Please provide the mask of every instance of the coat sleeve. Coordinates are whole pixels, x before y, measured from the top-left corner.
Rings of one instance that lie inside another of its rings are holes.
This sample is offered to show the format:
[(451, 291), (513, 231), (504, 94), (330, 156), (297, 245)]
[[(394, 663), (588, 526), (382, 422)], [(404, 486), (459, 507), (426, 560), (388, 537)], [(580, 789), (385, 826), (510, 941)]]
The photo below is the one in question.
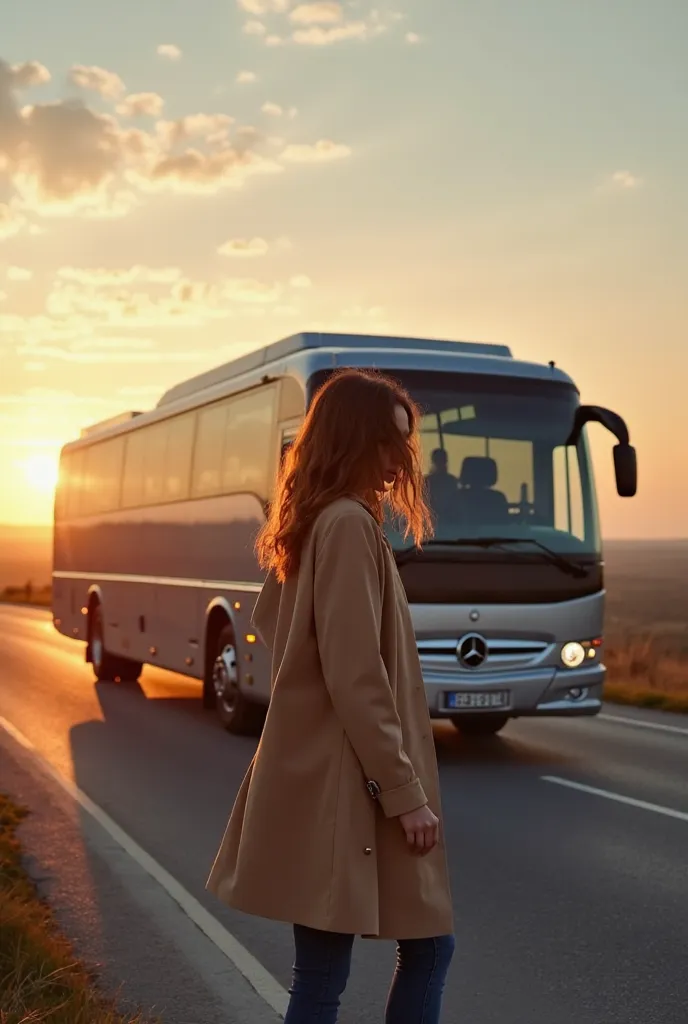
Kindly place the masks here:
[(395, 817), (425, 805), (427, 798), (411, 763), (403, 748), (402, 729), (393, 693), (382, 657), (380, 644), (382, 604), (376, 525), (357, 513), (339, 517), (316, 546), (314, 589), (316, 635), (324, 678), (335, 710), (368, 781), (374, 781), (380, 788), (378, 799), (386, 817)]

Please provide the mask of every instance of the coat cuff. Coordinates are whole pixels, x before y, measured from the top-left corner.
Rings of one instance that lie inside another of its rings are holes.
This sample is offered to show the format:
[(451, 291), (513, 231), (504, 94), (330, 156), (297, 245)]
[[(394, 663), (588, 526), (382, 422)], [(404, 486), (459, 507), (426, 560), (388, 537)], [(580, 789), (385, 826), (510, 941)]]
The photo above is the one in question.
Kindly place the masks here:
[(382, 791), (379, 795), (378, 800), (386, 817), (393, 818), (417, 809), (427, 804), (427, 798), (420, 781), (417, 777), (412, 782), (388, 791)]

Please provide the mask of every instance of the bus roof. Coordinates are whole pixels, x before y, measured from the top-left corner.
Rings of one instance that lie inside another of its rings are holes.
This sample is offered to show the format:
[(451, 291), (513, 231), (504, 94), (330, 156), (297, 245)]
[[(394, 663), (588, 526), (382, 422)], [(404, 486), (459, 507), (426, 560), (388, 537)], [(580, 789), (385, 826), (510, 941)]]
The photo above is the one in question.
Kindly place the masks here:
[(69, 442), (65, 447), (80, 446), (94, 439), (121, 433), (148, 422), (153, 422), (265, 381), (287, 375), (295, 377), (304, 386), (312, 375), (322, 370), (348, 366), (375, 367), (387, 372), (430, 370), (442, 373), (466, 373), (536, 380), (553, 380), (575, 387), (570, 377), (552, 363), (547, 365), (515, 360), (508, 346), (483, 343), (368, 335), (305, 332), (284, 339), (180, 383), (165, 392), (153, 408), (144, 412), (127, 412), (84, 428), (78, 441)]
[(304, 332), (289, 337), (180, 383), (164, 393), (157, 404), (158, 408), (191, 396), (219, 384), (261, 369), (268, 371), (273, 364), (308, 350), (318, 349), (324, 352), (337, 352), (360, 349), (384, 351), (387, 355), (393, 352), (474, 356), (511, 359), (512, 354), (508, 346), (484, 343), (369, 335)]

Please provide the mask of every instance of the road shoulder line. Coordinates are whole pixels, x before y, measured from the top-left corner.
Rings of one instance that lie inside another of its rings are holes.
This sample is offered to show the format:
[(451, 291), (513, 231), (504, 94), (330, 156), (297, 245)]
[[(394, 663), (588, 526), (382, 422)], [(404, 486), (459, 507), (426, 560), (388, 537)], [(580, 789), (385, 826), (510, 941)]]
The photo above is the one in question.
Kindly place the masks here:
[(186, 915), (226, 957), (268, 1007), (281, 1017), (285, 1014), (289, 996), (280, 984), (246, 948), (163, 867), (141, 847), (104, 811), (70, 780), (61, 775), (38, 751), (27, 737), (18, 730), (12, 723), (0, 716), (0, 728), (16, 742), (29, 752), (34, 761), (49, 776), (90, 816), (141, 869), (158, 884)]
[(555, 776), (541, 776), (542, 781), (573, 789), (591, 795), (597, 796), (640, 809), (646, 810), (679, 820), (688, 822), (688, 813), (609, 791)]
[(628, 716), (614, 715), (601, 712), (596, 716), (598, 720), (606, 721), (658, 731), (688, 736), (688, 728), (661, 723), (649, 722)]

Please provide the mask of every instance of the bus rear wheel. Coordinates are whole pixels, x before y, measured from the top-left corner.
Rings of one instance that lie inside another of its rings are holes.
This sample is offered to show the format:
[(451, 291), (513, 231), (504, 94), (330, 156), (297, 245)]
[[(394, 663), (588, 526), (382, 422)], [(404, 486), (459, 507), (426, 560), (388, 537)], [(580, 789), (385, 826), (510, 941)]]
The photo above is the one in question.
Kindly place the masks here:
[(221, 722), (229, 732), (239, 735), (259, 735), (265, 719), (266, 708), (262, 705), (250, 700), (240, 690), (240, 673), (233, 629), (228, 625), (221, 630), (216, 643), (215, 654), (211, 669), (211, 684), (215, 699), (215, 706)]
[(508, 723), (509, 715), (489, 714), (481, 713), (473, 715), (466, 714), (453, 716), (451, 720), (455, 728), (463, 735), (470, 737), (486, 737), (495, 735)]
[(138, 682), (142, 669), (142, 663), (109, 653), (105, 648), (104, 635), (104, 626), (102, 606), (98, 602), (92, 609), (90, 615), (89, 645), (91, 661), (96, 679), (101, 682)]

